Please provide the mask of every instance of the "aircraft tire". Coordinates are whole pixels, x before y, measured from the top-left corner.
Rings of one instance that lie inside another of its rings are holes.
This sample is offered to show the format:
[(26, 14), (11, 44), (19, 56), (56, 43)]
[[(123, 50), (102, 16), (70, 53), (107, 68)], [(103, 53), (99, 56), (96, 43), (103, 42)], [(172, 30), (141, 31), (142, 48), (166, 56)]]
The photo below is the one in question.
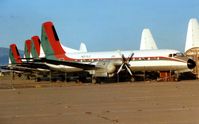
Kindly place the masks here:
[(135, 82), (135, 78), (133, 77), (131, 77), (130, 82)]

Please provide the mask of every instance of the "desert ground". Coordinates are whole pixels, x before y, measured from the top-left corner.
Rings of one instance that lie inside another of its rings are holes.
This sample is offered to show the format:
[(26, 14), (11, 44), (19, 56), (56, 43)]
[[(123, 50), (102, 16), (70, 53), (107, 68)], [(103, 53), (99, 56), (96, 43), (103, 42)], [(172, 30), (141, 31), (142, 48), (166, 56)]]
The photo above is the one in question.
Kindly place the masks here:
[[(0, 124), (199, 124), (199, 81), (195, 80), (190, 81), (168, 82), (143, 82), (129, 83), (129, 82), (105, 84), (87, 84), (65, 83), (54, 83), (41, 82), (34, 85), (34, 81), (30, 82), (28, 81), (18, 86), (22, 81), (0, 80)], [(26, 88), (24, 85), (28, 83), (32, 85)]]

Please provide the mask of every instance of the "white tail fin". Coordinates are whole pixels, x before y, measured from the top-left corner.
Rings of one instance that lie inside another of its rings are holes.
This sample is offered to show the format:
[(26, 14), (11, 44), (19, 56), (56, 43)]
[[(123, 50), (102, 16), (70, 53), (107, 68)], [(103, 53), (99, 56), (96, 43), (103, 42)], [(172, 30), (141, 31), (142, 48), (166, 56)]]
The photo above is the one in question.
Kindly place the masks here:
[(87, 52), (87, 48), (85, 44), (82, 42), (81, 42), (79, 51), (82, 52)]
[(70, 53), (75, 53), (80, 52), (78, 50), (74, 49), (68, 47), (63, 45), (62, 43), (61, 45), (65, 52)]
[(87, 52), (87, 49), (85, 44), (83, 43), (80, 44), (80, 49), (78, 50), (65, 46), (62, 44), (61, 45), (65, 52), (66, 51), (68, 53), (76, 53), (83, 52)]
[(147, 50), (154, 49), (158, 49), (153, 37), (149, 29), (145, 28), (142, 33), (141, 39), (140, 50), (146, 50), (149, 49)]
[(188, 24), (188, 27), (186, 41), (185, 48), (185, 52), (189, 49), (195, 47), (199, 47), (199, 25), (197, 19), (194, 18), (190, 19), (190, 20)]

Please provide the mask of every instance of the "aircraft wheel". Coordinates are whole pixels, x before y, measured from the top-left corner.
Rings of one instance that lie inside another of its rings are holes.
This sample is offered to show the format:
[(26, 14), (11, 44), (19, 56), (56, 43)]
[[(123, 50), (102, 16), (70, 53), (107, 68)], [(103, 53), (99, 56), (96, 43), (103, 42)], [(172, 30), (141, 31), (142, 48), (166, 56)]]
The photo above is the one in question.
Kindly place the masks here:
[(101, 83), (101, 79), (98, 77), (96, 77), (92, 79), (92, 83), (94, 84), (98, 83)]
[(174, 81), (180, 81), (179, 76), (179, 74), (177, 72), (174, 76)]
[(40, 78), (36, 78), (36, 82), (40, 82), (42, 80)]
[(180, 79), (176, 77), (174, 80), (176, 81), (180, 81)]
[(97, 83), (97, 79), (94, 77), (92, 79), (91, 78), (92, 84), (96, 84)]
[(135, 78), (133, 77), (131, 77), (130, 82), (135, 82)]

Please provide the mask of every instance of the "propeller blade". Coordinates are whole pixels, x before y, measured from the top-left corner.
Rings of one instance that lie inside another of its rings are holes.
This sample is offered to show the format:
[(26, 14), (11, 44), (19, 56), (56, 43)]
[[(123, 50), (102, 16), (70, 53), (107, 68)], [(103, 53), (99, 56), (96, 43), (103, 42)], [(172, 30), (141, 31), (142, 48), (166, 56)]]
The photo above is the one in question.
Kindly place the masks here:
[(117, 72), (117, 74), (119, 74), (125, 65), (125, 67), (126, 69), (131, 76), (133, 75), (130, 68), (128, 64), (132, 59), (132, 58), (134, 55), (134, 54), (133, 52), (129, 58), (125, 58), (124, 54), (121, 54), (122, 60), (122, 64), (119, 68)]
[(123, 63), (126, 62), (126, 59), (123, 53), (122, 56)]
[(134, 56), (134, 53), (132, 53), (129, 59), (129, 61), (131, 61), (133, 56)]
[(117, 72), (118, 75), (122, 69), (124, 65), (124, 62), (120, 67)]
[(130, 75), (132, 76), (132, 74), (131, 70), (127, 64), (125, 64), (125, 66)]

